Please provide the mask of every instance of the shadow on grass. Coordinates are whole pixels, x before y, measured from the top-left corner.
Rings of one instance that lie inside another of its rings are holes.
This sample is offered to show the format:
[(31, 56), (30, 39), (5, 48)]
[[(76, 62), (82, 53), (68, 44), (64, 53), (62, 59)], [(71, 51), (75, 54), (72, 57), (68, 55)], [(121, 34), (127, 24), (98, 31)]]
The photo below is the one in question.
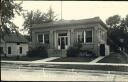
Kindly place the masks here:
[(89, 57), (63, 57), (56, 59), (49, 62), (89, 62), (95, 59), (96, 57), (95, 58)]
[(16, 57), (1, 57), (1, 61), (2, 60), (15, 61), (32, 61), (41, 59), (45, 59), (42, 57), (32, 57), (24, 56), (18, 57), (14, 56)]
[(127, 59), (122, 53), (114, 53), (110, 54), (109, 56), (107, 56), (101, 60), (97, 62), (100, 63), (117, 63), (128, 64), (128, 60), (127, 62), (128, 57)]

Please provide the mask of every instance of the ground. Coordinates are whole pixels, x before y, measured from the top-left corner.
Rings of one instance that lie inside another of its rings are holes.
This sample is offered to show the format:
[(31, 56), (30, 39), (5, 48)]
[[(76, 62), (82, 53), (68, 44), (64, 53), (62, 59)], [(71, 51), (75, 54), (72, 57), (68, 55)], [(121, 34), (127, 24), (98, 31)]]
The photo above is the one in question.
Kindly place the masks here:
[(63, 57), (56, 59), (49, 62), (89, 62), (95, 59), (96, 58), (86, 57)]
[[(30, 63), (32, 64), (14, 62), (12, 63), (6, 63), (0, 62), (2, 63), (1, 66), (1, 80), (4, 81), (128, 81), (128, 74), (127, 72), (123, 72), (115, 71), (117, 72), (107, 71), (109, 70), (105, 71), (103, 71), (99, 70), (101, 71), (95, 70), (98, 68), (95, 66), (93, 66), (94, 70), (90, 70), (82, 69), (84, 70), (78, 69), (66, 69), (62, 68), (62, 69), (57, 68), (53, 68), (51, 67), (56, 67), (57, 65), (46, 64), (42, 63), (38, 64), (39, 63)], [(76, 65), (73, 66), (74, 68), (77, 67), (82, 68), (81, 65), (76, 66)], [(72, 66), (73, 65), (66, 65), (66, 66), (71, 68)], [(107, 66), (105, 67), (104, 68), (108, 69), (111, 66), (108, 66), (108, 68), (107, 67)], [(84, 67), (90, 67), (85, 65)], [(50, 67), (52, 68), (47, 68)], [(101, 68), (100, 66), (99, 69)], [(119, 67), (118, 68), (119, 70)]]
[[(61, 61), (63, 60), (65, 62), (37, 62), (35, 63), (31, 60), (38, 60), (35, 58), (30, 59), (28, 58), (23, 57), (18, 60), (30, 60), (28, 61), (16, 61), (16, 59), (17, 58), (12, 59), (15, 60), (15, 61), (1, 61), (1, 80), (4, 81), (128, 81), (128, 66), (127, 64), (117, 64), (115, 65), (111, 63), (106, 63), (108, 64), (102, 63), (89, 63), (89, 61), (92, 61), (92, 58), (84, 58), (80, 57), (70, 58), (62, 58), (54, 60), (55, 61)], [(101, 60), (102, 62), (109, 61), (109, 58), (111, 62), (120, 61), (118, 60), (119, 58), (121, 63), (122, 63), (125, 58), (125, 57), (120, 54), (114, 53), (116, 54), (113, 54), (104, 58), (105, 59)], [(74, 61), (75, 62), (70, 62), (70, 61)], [(11, 58), (10, 60), (12, 60)], [(43, 58), (42, 60), (44, 60)], [(111, 64), (113, 65), (110, 65)]]

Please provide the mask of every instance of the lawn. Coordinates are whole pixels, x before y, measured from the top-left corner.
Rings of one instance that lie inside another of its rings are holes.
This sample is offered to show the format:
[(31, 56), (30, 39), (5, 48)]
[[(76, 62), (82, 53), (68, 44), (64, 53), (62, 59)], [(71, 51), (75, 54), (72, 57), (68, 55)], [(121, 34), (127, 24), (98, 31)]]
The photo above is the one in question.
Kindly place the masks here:
[(45, 59), (41, 57), (32, 57), (22, 56), (18, 58), (16, 57), (1, 57), (1, 61), (2, 60), (15, 61), (32, 61), (41, 59)]
[(63, 57), (56, 59), (49, 62), (89, 62), (95, 59), (96, 58), (86, 57)]
[(101, 60), (97, 62), (100, 63), (123, 63), (121, 64), (125, 63), (124, 64), (128, 63), (128, 58), (124, 55), (121, 53), (114, 53), (110, 54), (109, 56), (107, 56)]

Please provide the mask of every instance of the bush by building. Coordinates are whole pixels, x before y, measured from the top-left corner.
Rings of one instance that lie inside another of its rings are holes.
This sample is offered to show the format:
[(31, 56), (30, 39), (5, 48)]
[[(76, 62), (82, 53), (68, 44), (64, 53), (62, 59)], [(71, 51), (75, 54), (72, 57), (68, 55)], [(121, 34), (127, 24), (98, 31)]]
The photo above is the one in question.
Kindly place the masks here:
[(69, 47), (67, 50), (67, 55), (66, 53), (67, 57), (96, 57), (96, 54), (93, 52), (89, 50), (82, 49), (82, 44), (78, 43), (73, 44), (75, 45)]
[(45, 58), (49, 56), (48, 55), (47, 48), (44, 46), (41, 46), (34, 48), (29, 51), (28, 52), (27, 56), (30, 57), (41, 57)]

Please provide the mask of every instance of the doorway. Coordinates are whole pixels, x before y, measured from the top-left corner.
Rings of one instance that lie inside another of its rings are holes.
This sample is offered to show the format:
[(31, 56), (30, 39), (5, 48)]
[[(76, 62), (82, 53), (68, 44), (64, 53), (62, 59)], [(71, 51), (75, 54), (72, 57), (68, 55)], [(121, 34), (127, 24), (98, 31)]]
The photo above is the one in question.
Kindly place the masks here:
[(60, 33), (62, 34), (58, 34), (58, 46), (59, 48), (57, 49), (66, 49), (68, 45), (68, 40), (67, 33)]
[(100, 44), (100, 56), (105, 56), (105, 44)]

